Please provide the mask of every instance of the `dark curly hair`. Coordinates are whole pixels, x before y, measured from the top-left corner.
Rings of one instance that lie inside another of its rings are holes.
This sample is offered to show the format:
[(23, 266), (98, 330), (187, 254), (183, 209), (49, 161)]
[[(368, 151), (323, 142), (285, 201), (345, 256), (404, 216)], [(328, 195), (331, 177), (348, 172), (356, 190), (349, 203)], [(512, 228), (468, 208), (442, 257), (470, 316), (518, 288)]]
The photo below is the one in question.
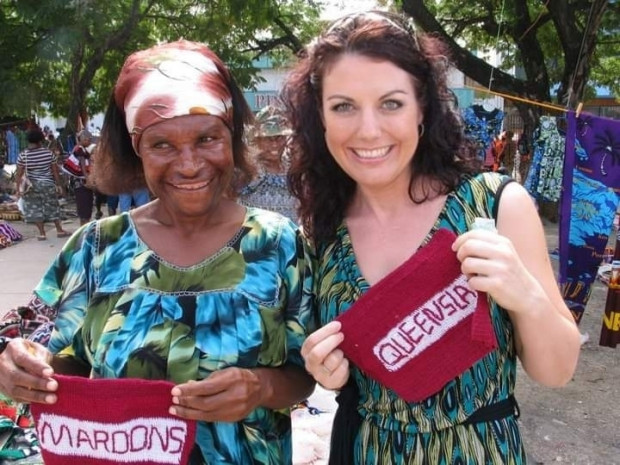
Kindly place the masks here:
[(38, 144), (42, 143), (45, 139), (45, 136), (43, 132), (39, 128), (35, 128), (27, 131), (26, 136), (27, 141), (32, 144)]
[[(131, 137), (127, 129), (124, 110), (118, 106), (115, 100), (113, 91), (109, 101), (99, 141), (97, 147), (96, 158), (91, 171), (91, 181), (96, 188), (103, 193), (114, 195), (129, 192), (138, 188), (147, 187), (141, 158), (137, 156), (132, 145)], [(255, 168), (249, 160), (247, 153), (246, 138), (244, 134), (245, 127), (253, 122), (253, 114), (246, 101), (241, 90), (230, 73), (226, 71), (221, 73), (225, 78), (232, 97), (233, 116), (232, 123), (232, 147), (235, 169), (235, 173), (229, 194), (232, 197), (236, 197), (241, 189), (251, 180), (255, 172)]]
[[(454, 105), (454, 96), (447, 86), (448, 59), (445, 44), (435, 37), (415, 32), (405, 17), (380, 11), (347, 15), (333, 23), (306, 49), (285, 82), (280, 96), (294, 133), (290, 145), (292, 162), (288, 180), (292, 192), (300, 201), (299, 213), (305, 232), (316, 242), (332, 240), (355, 193), (356, 183), (336, 163), (327, 148), (321, 116), (323, 78), (333, 64), (344, 54), (355, 54), (389, 61), (412, 76), (416, 95), (423, 112), (424, 130), (411, 163), (410, 196), (413, 202), (420, 203), (437, 194), (445, 194), (453, 190), (464, 175), (478, 171), (479, 167), (473, 146), (464, 133), (462, 120)], [(425, 183), (417, 183), (414, 197), (412, 186), (422, 178), (433, 181), (432, 185)]]

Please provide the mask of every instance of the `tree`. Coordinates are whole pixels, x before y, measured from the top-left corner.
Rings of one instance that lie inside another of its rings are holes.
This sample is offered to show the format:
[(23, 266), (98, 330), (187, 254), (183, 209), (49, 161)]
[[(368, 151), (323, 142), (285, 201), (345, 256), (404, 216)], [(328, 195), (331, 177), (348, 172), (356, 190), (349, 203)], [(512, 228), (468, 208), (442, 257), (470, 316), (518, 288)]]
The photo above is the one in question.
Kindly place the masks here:
[(67, 116), (67, 132), (75, 131), (80, 119), (84, 125), (89, 114), (101, 111), (106, 105), (116, 76), (125, 57), (134, 50), (146, 47), (157, 42), (182, 38), (206, 42), (233, 70), (241, 85), (250, 86), (256, 83), (256, 71), (252, 66), (252, 60), (266, 53), (295, 53), (317, 30), (318, 6), (303, 0), (8, 0), (0, 0), (0, 26), (1, 52), (14, 58), (0, 65), (0, 112), (31, 110), (46, 101), (46, 110), (56, 116)]
[[(424, 30), (441, 36), (451, 50), (457, 68), (475, 81), (496, 91), (542, 102), (552, 102), (551, 91), (557, 85), (555, 102), (573, 110), (584, 97), (593, 66), (601, 66), (607, 58), (596, 52), (599, 41), (616, 41), (620, 33), (617, 26), (618, 11), (609, 7), (614, 0), (548, 0), (544, 2), (531, 0), (469, 0), (465, 2), (455, 2), (448, 0), (397, 0), (397, 4)], [(527, 128), (534, 128), (541, 113), (540, 108), (526, 103), (514, 102)], [(500, 53), (503, 61), (499, 68), (495, 68), (470, 50), (493, 50)], [(516, 76), (507, 71), (515, 66), (521, 70), (523, 76)], [(618, 89), (618, 74), (615, 73), (615, 86), (610, 78), (605, 83)], [(615, 67), (618, 62), (616, 46)]]

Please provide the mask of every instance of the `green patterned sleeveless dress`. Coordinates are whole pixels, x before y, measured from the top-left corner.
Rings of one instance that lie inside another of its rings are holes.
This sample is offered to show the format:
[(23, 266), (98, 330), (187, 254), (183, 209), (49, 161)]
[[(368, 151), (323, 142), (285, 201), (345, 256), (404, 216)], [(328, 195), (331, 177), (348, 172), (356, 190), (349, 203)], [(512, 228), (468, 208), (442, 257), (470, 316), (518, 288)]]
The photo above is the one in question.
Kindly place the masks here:
[[(461, 424), (476, 410), (505, 399), (515, 391), (516, 358), (512, 325), (506, 312), (490, 299), (492, 319), (499, 347), (476, 363), (464, 373), (448, 383), (437, 393), (419, 403), (408, 403), (355, 367), (351, 370), (360, 391), (358, 410), (363, 420), (355, 445), (355, 464), (421, 464), (436, 465), (469, 464), (473, 465), (490, 464), (514, 465), (526, 463), (526, 458), (515, 416), (489, 422), (470, 425)], [(337, 239), (320, 253), (315, 281), (321, 325), (326, 324), (348, 309), (369, 287), (357, 265), (346, 225), (342, 224), (337, 231)], [(425, 239), (426, 244), (438, 228), (446, 228), (458, 234), (466, 232), (474, 217), (492, 217), (495, 192), (505, 177), (494, 173), (485, 173), (464, 180), (455, 191), (449, 194), (446, 203), (429, 235)]]

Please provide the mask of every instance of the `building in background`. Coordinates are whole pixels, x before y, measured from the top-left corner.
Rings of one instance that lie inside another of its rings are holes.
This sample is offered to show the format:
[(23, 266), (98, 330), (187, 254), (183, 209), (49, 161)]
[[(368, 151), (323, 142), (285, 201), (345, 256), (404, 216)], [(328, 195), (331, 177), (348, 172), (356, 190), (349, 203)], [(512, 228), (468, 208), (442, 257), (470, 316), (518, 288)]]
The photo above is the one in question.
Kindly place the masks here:
[(244, 90), (244, 96), (253, 112), (256, 113), (266, 106), (274, 104), (288, 71), (286, 68), (275, 68), (271, 59), (267, 57), (262, 57), (258, 60), (255, 60), (253, 64), (259, 71), (259, 75), (265, 81), (260, 83), (256, 86), (256, 90)]

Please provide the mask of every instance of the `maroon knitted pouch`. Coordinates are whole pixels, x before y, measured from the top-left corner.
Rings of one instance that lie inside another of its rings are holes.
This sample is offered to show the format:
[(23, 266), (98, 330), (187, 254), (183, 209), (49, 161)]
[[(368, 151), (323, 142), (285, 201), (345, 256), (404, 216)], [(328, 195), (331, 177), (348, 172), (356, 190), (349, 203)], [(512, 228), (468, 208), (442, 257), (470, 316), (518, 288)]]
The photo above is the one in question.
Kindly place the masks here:
[(58, 402), (52, 405), (33, 403), (31, 407), (45, 465), (111, 465), (120, 463), (130, 465), (186, 465), (195, 440), (196, 422), (172, 416), (167, 412), (172, 400), (171, 391), (173, 384), (169, 382), (137, 379), (90, 379), (79, 377), (55, 375), (59, 385), (57, 393)]
[(420, 401), (439, 391), (445, 384), (455, 378), (498, 346), (490, 316), (487, 295), (471, 289), (460, 269), (460, 263), (450, 247), (456, 237), (451, 231), (440, 228), (429, 242), (403, 264), (371, 288), (344, 313), (338, 317), (345, 337), (340, 347), (352, 362), (370, 376), (395, 392), (407, 401)]

